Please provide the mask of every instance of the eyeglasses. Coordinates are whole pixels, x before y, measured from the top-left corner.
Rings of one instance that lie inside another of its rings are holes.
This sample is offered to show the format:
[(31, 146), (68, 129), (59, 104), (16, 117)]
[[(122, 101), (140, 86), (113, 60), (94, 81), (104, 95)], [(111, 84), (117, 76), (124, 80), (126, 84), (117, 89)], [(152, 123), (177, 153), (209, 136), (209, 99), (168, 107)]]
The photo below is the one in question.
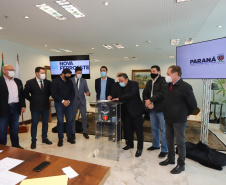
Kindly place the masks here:
[(10, 71), (14, 71), (15, 72), (17, 70), (11, 69), (4, 69)]

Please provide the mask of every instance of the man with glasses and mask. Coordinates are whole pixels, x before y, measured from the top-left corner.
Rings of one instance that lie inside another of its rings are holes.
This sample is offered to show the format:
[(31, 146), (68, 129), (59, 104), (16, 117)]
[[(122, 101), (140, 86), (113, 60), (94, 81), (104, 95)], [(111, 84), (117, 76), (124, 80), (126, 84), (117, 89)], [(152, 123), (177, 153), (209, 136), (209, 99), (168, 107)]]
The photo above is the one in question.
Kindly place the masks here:
[(0, 79), (0, 133), (0, 144), (5, 145), (6, 145), (7, 141), (7, 129), (9, 126), (10, 136), (11, 142), (13, 147), (15, 147), (23, 149), (19, 144), (19, 138), (18, 134), (19, 130), (19, 116), (20, 114), (25, 112), (26, 108), (25, 100), (23, 90), (23, 85), (20, 79), (14, 78), (15, 72), (14, 73), (14, 68), (10, 65), (4, 65), (2, 69), (3, 71), (3, 75)]
[(177, 166), (169, 172), (173, 174), (178, 174), (185, 170), (186, 147), (185, 142), (185, 132), (187, 124), (187, 117), (194, 112), (197, 107), (197, 103), (191, 85), (183, 81), (181, 77), (182, 73), (181, 68), (178, 66), (173, 65), (168, 68), (166, 79), (166, 82), (169, 83), (165, 98), (163, 107), (164, 117), (166, 122), (165, 127), (166, 125), (166, 134), (168, 149), (168, 157), (166, 160), (159, 163), (160, 165), (165, 166), (169, 164), (175, 164), (175, 153), (174, 138), (176, 135), (176, 142), (178, 150), (178, 154), (179, 156), (177, 162)]
[(142, 155), (143, 145), (143, 125), (142, 114), (144, 110), (144, 107), (140, 97), (139, 88), (139, 86), (137, 82), (129, 80), (127, 74), (123, 73), (122, 73), (118, 75), (119, 84), (121, 88), (111, 94), (111, 97), (107, 98), (109, 99), (113, 98), (111, 99), (114, 101), (119, 101), (123, 102), (122, 106), (122, 110), (123, 124), (125, 124), (125, 128), (126, 136), (127, 139), (126, 146), (122, 149), (127, 150), (133, 148), (134, 148), (134, 130), (136, 130), (137, 140), (138, 140), (137, 149), (135, 156), (136, 157), (138, 157)]
[(64, 121), (64, 114), (66, 118), (66, 128), (67, 142), (70, 142), (71, 144), (75, 144), (75, 142), (72, 135), (72, 123), (73, 111), (72, 102), (75, 96), (75, 93), (73, 85), (71, 79), (70, 81), (71, 74), (72, 72), (68, 69), (64, 69), (59, 77), (53, 79), (51, 89), (52, 96), (54, 100), (58, 122), (57, 121), (58, 139), (59, 137), (58, 145), (59, 147), (63, 146), (63, 142), (64, 134), (63, 135), (64, 129), (63, 125)]
[(145, 106), (149, 109), (150, 113), (150, 118), (151, 130), (153, 139), (152, 146), (147, 149), (148, 150), (153, 150), (160, 149), (160, 140), (162, 134), (161, 150), (160, 154), (157, 157), (162, 158), (166, 156), (168, 151), (166, 138), (165, 127), (165, 122), (163, 112), (163, 104), (165, 97), (167, 86), (167, 84), (164, 77), (161, 76), (160, 66), (155, 65), (151, 67), (151, 76), (152, 80), (148, 81), (145, 88), (143, 92), (143, 99), (145, 102)]
[(49, 109), (50, 104), (49, 103), (49, 98), (51, 95), (51, 83), (49, 80), (45, 79), (45, 75), (46, 73), (45, 68), (41, 67), (36, 67), (35, 69), (35, 73), (36, 77), (26, 82), (24, 92), (25, 97), (29, 102), (30, 100), (30, 107), (32, 120), (31, 131), (32, 142), (31, 145), (31, 149), (35, 149), (36, 147), (37, 126), (39, 122), (39, 118), (41, 114), (42, 120), (42, 143), (51, 144), (53, 143), (47, 138), (48, 127)]

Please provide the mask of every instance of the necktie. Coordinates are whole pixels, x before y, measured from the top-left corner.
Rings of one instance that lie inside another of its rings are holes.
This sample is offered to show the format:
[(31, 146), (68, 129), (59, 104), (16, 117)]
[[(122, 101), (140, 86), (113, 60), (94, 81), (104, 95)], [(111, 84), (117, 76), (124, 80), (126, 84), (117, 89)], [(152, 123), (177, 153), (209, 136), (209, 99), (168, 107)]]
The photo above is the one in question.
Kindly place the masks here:
[(78, 78), (77, 81), (77, 85), (78, 87), (79, 80)]
[(41, 85), (41, 90), (42, 92), (44, 88), (42, 80), (40, 81)]
[(170, 85), (170, 92), (172, 90), (173, 84), (172, 82)]

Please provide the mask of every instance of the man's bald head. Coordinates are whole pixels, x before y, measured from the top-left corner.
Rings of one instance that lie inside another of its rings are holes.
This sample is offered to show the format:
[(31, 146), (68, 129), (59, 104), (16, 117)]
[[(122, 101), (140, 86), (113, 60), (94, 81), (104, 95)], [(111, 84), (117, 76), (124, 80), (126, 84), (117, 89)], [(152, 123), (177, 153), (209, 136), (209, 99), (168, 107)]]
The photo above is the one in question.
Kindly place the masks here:
[(3, 71), (4, 76), (8, 77), (6, 78), (12, 78), (10, 77), (9, 76), (9, 71), (14, 71), (14, 68), (10, 65), (4, 65), (2, 69)]

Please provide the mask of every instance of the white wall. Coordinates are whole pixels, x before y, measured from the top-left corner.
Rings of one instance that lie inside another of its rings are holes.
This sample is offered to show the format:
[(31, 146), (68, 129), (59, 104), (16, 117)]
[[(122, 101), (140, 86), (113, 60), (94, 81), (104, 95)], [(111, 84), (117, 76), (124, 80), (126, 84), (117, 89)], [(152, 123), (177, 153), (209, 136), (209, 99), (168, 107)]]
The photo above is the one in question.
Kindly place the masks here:
[[(17, 52), (19, 55), (20, 69), (22, 81), (25, 86), (26, 81), (30, 79), (35, 77), (35, 67), (40, 66), (45, 66), (45, 65), (49, 66), (49, 56), (55, 55), (53, 53), (47, 52), (19, 44), (12, 42), (0, 39), (0, 52), (4, 54), (4, 63), (12, 65), (15, 68), (17, 58)], [(164, 77), (169, 66), (175, 64), (175, 61), (170, 60), (168, 61), (153, 61), (141, 62), (137, 61), (124, 61), (113, 63), (95, 62), (91, 62), (91, 79), (87, 80), (89, 88), (92, 96), (88, 98), (90, 102), (95, 101), (96, 97), (95, 90), (95, 79), (100, 77), (100, 68), (103, 64), (108, 67), (108, 76), (116, 79), (116, 74), (119, 72), (126, 72), (131, 80), (132, 74), (132, 70), (143, 69), (149, 69), (153, 65), (159, 65), (161, 69), (162, 75)], [(202, 80), (184, 80), (192, 85), (198, 103), (198, 107), (201, 108), (202, 104), (203, 85)], [(29, 102), (26, 101), (27, 109), (24, 115), (24, 120), (31, 119), (29, 107)], [(140, 90), (141, 93), (144, 90)]]
[[(19, 63), (21, 76), (23, 84), (24, 86), (26, 82), (26, 81), (30, 79), (35, 77), (35, 68), (39, 66), (48, 66), (50, 65), (49, 60), (49, 56), (54, 54), (26, 46), (12, 42), (0, 39), (0, 51), (1, 55), (3, 51), (4, 56), (4, 64), (9, 64), (13, 66), (15, 69), (16, 65), (17, 57), (17, 52), (19, 56)], [(31, 118), (29, 106), (29, 103), (30, 102), (26, 101), (27, 109), (25, 113), (24, 114), (24, 120), (32, 119)], [(21, 122), (21, 117), (20, 120)]]

